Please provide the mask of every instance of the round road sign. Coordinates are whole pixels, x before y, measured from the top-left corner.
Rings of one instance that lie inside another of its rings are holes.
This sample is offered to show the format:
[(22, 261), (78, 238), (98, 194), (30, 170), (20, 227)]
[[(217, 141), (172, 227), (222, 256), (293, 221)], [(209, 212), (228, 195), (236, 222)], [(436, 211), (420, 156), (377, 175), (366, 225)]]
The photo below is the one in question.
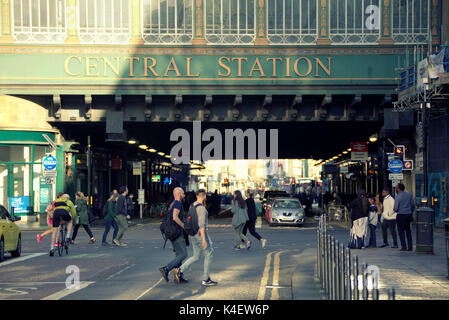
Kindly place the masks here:
[(45, 170), (54, 170), (56, 168), (57, 164), (57, 159), (55, 157), (51, 156), (48, 156), (43, 159), (43, 166)]
[(392, 173), (401, 173), (403, 169), (403, 162), (401, 160), (395, 159), (393, 160), (391, 160), (388, 165), (389, 169)]

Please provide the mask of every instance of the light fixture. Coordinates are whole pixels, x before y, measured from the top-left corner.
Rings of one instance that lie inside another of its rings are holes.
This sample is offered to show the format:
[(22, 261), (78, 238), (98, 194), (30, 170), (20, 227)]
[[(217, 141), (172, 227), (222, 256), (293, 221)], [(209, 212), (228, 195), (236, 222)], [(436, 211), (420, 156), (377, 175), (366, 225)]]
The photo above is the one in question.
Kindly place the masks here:
[(170, 159), (172, 157), (169, 155), (165, 155), (166, 158)]
[(149, 148), (145, 145), (143, 144), (138, 146), (140, 147), (138, 148), (142, 149), (146, 149)]
[(348, 154), (348, 151), (344, 150), (346, 151), (341, 152), (344, 154)]
[(352, 152), (350, 151), (353, 149), (349, 148), (347, 150), (348, 152)]
[(378, 139), (378, 134), (374, 134), (370, 136), (369, 139), (370, 142), (376, 142)]
[(150, 149), (148, 149), (148, 151), (153, 153), (157, 152), (157, 150), (152, 148)]
[(162, 152), (158, 152), (157, 154), (161, 156), (164, 156), (166, 154)]
[(130, 144), (136, 144), (137, 142), (137, 140), (133, 138), (130, 138), (128, 142)]
[(338, 157), (341, 157), (342, 155), (343, 154), (338, 154)]

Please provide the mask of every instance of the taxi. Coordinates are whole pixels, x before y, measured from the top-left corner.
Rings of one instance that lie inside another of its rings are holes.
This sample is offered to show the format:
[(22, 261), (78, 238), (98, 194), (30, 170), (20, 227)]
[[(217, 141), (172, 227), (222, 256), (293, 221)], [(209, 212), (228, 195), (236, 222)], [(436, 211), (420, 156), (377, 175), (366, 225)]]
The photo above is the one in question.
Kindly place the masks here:
[(19, 221), (21, 217), (15, 217), (11, 216), (4, 206), (0, 205), (0, 262), (4, 261), (5, 253), (10, 252), (12, 257), (19, 257), (21, 254), (21, 232), (19, 227), (15, 223), (15, 221)]

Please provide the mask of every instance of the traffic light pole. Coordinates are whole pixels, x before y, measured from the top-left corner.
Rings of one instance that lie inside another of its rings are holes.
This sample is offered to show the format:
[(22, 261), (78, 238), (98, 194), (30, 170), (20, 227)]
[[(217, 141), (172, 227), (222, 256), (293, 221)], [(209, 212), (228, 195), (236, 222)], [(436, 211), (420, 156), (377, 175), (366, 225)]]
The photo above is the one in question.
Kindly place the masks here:
[(423, 181), (424, 189), (423, 196), (424, 198), (428, 198), (428, 142), (427, 144), (428, 136), (428, 121), (427, 100), (427, 96), (428, 95), (424, 94), (424, 104), (422, 114), (422, 124), (423, 128), (422, 141), (423, 151), (422, 149), (423, 159)]
[(88, 136), (88, 141), (87, 156), (88, 182), (87, 180), (88, 188), (88, 209), (90, 212), (92, 203), (91, 186), (91, 144), (91, 138), (92, 137)]

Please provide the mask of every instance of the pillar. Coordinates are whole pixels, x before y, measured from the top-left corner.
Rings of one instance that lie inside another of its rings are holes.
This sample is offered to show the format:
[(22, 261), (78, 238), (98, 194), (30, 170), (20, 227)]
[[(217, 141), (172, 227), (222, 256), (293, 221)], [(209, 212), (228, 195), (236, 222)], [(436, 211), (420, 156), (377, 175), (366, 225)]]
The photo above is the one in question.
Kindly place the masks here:
[(142, 31), (141, 27), (142, 23), (141, 19), (143, 18), (142, 5), (142, 1), (144, 0), (130, 0), (131, 11), (130, 14), (131, 18), (130, 23), (130, 39), (129, 44), (132, 45), (143, 45), (144, 43), (142, 36)]
[(68, 44), (79, 44), (78, 30), (77, 15), (78, 9), (77, 11), (78, 1), (76, 0), (67, 0), (66, 5), (65, 16), (66, 14), (66, 33), (67, 35), (65, 43)]
[(11, 43), (13, 42), (12, 31), (13, 24), (12, 17), (12, 1), (10, 0), (2, 0), (1, 3), (1, 8), (0, 13), (1, 11), (0, 22), (1, 31), (0, 36), (0, 43)]
[(194, 31), (192, 43), (194, 45), (204, 45), (206, 44), (205, 35), (205, 25), (204, 4), (204, 0), (195, 0), (194, 3)]
[(256, 38), (254, 44), (257, 45), (268, 45), (267, 32), (266, 18), (267, 10), (266, 1), (264, 0), (258, 0), (256, 6), (256, 19), (255, 23), (256, 27)]
[(380, 27), (381, 31), (381, 37), (379, 41), (379, 44), (386, 45), (395, 43), (394, 42), (392, 36), (391, 14), (392, 8), (392, 0), (381, 0), (383, 1), (381, 5), (381, 17), (380, 21), (381, 21)]
[(320, 0), (318, 9), (319, 11), (319, 21), (318, 19), (319, 25), (318, 23), (319, 29), (318, 34), (317, 45), (330, 45), (331, 43), (329, 35), (329, 10), (328, 5), (330, 0)]
[[(431, 26), (432, 44), (435, 45), (439, 45), (441, 42), (441, 37), (440, 33), (441, 29), (440, 13), (442, 12), (442, 8), (440, 8), (440, 1), (438, 0), (432, 0), (431, 11)], [(447, 32), (447, 28), (445, 31)], [(446, 2), (448, 1), (443, 1)]]

